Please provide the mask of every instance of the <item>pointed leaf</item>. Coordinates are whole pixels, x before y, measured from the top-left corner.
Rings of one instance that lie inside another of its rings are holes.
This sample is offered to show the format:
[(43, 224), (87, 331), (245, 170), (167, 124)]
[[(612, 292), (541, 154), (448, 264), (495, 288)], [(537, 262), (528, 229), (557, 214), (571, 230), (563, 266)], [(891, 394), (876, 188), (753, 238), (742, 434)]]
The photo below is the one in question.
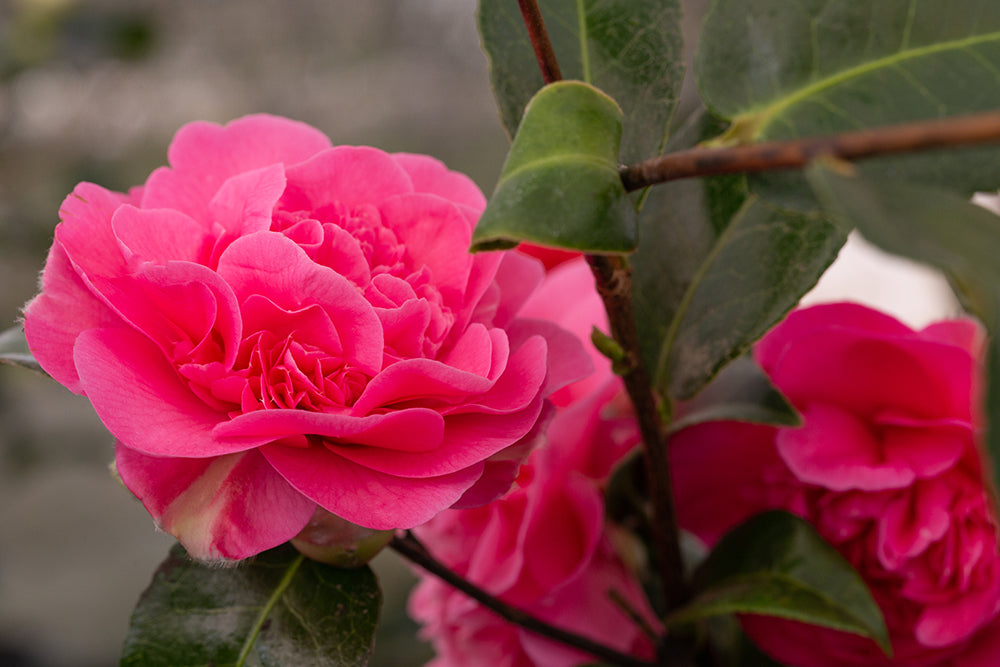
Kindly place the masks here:
[(134, 610), (120, 663), (124, 667), (220, 667), (310, 665), (320, 667), (365, 666), (370, 655), (382, 597), (370, 568), (343, 570), (309, 560), (287, 545), (261, 554), (250, 562), (226, 570), (193, 562), (179, 545), (174, 545)]
[(675, 432), (694, 424), (713, 421), (737, 421), (794, 427), (801, 425), (801, 419), (795, 409), (750, 356), (744, 355), (727, 366), (692, 400), (679, 406), (677, 417), (669, 425), (670, 432)]
[(23, 367), (40, 372), (44, 372), (31, 353), (24, 335), (23, 327), (17, 326), (0, 332), (0, 363), (4, 363)]
[(636, 245), (636, 224), (635, 208), (625, 191), (619, 175), (617, 158), (621, 131), (621, 112), (613, 100), (592, 86), (574, 81), (564, 81), (544, 87), (530, 103), (501, 173), (496, 189), (473, 234), (472, 250), (483, 250), (514, 247), (520, 241), (597, 253), (630, 252)]
[[(683, 75), (680, 1), (676, 0), (548, 0), (541, 3), (543, 15), (564, 79), (578, 79), (601, 88), (620, 104), (625, 114), (625, 130), (621, 153), (622, 161), (633, 162), (658, 154), (663, 145), (666, 129), (678, 99)], [(514, 136), (528, 102), (544, 84), (517, 4), (508, 0), (480, 0), (478, 19), (483, 46), (490, 64), (490, 76), (503, 123), (510, 136)]]
[[(787, 0), (718, 0), (705, 20), (695, 64), (699, 88), (708, 107), (735, 123), (727, 136), (736, 141), (776, 140), (828, 134), (867, 127), (992, 110), (1000, 107), (1000, 6), (995, 0), (965, 0), (951, 3), (926, 0), (881, 0), (872, 3), (853, 0), (801, 0), (790, 6)], [(867, 175), (890, 174), (895, 178), (948, 187), (967, 193), (994, 188), (1000, 181), (1000, 151), (995, 146), (865, 160), (861, 171)], [(817, 206), (800, 174), (775, 173), (751, 177), (751, 190), (782, 204), (813, 208)]]
[(987, 447), (992, 461), (994, 488), (1000, 488), (1000, 428), (995, 427), (1000, 420), (1000, 279), (1000, 264), (995, 253), (1000, 246), (1000, 217), (952, 193), (895, 182), (875, 183), (840, 173), (823, 164), (815, 164), (808, 169), (807, 175), (823, 205), (846, 227), (855, 226), (867, 239), (885, 250), (930, 264), (944, 271), (961, 291), (965, 303), (985, 324), (991, 333), (986, 358), (987, 371), (986, 414), (993, 425), (988, 428)]
[[(632, 256), (635, 319), (645, 361), (661, 394), (688, 400), (729, 362), (739, 357), (810, 289), (833, 260), (847, 235), (817, 214), (804, 214), (781, 209), (748, 194), (743, 176), (726, 176), (695, 180), (669, 182), (652, 188), (640, 215), (640, 246)], [(676, 133), (669, 149), (680, 150), (717, 131), (718, 124), (705, 118)]]
[(873, 638), (888, 655), (891, 650), (887, 629), (878, 606), (858, 573), (803, 519), (784, 512), (773, 511), (761, 514), (733, 529), (720, 540), (696, 575), (701, 584), (695, 599), (666, 618), (667, 627), (725, 614), (757, 614), (785, 618)]

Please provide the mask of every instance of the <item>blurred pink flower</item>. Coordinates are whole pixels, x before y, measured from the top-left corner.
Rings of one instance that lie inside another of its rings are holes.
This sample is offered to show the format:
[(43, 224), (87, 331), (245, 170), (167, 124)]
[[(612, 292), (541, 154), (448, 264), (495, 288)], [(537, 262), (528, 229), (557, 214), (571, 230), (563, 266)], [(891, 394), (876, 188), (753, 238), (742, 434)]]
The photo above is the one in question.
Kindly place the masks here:
[(881, 313), (854, 304), (831, 304), (795, 311), (756, 346), (754, 357), (805, 418), (803, 427), (794, 429), (725, 422), (692, 426), (671, 439), (672, 468), (682, 525), (712, 544), (726, 530), (764, 508), (784, 508), (805, 518), (862, 573), (886, 619), (896, 657), (887, 660), (873, 642), (856, 636), (769, 617), (745, 616), (744, 629), (763, 649), (781, 662), (802, 667), (853, 665), (996, 665), (1000, 659), (1000, 648), (992, 638), (1000, 605), (1000, 557), (992, 496), (985, 487), (977, 439), (981, 330), (970, 320), (942, 321), (917, 332)]
[[(603, 486), (614, 464), (638, 442), (634, 421), (628, 413), (616, 409), (615, 399), (621, 394), (621, 383), (604, 364), (592, 380), (573, 385), (546, 433), (547, 443), (531, 454), (513, 490), (499, 500), (478, 509), (445, 511), (414, 531), (434, 554), (451, 568), (499, 598), (553, 624), (638, 657), (651, 657), (652, 646), (638, 627), (608, 596), (612, 590), (655, 626), (653, 614), (634, 575), (622, 559), (605, 524)], [(432, 577), (419, 572), (423, 576), (410, 601), (410, 614), (424, 625), (422, 635), (431, 640), (438, 653), (434, 667), (500, 666), (505, 667), (571, 667), (594, 659), (590, 656), (511, 625), (475, 602)], [(551, 280), (524, 308), (528, 313), (548, 302), (546, 291), (561, 293), (557, 320), (576, 333), (588, 332), (593, 324), (602, 320), (602, 308), (585, 262), (575, 259), (553, 270)]]
[(515, 253), (468, 254), (472, 228), (486, 202), (472, 181), (426, 156), (385, 153), (374, 148), (336, 146), (309, 125), (258, 114), (222, 126), (198, 121), (180, 129), (169, 149), (170, 166), (156, 170), (143, 185), (124, 195), (82, 182), (65, 201), (42, 281), (42, 292), (25, 309), (25, 330), (31, 349), (45, 370), (74, 392), (85, 395), (116, 439), (117, 472), (162, 527), (200, 559), (240, 559), (294, 538), (320, 507), (349, 521), (373, 529), (409, 528), (448, 507), (486, 503), (507, 489), (539, 431), (546, 396), (587, 366), (576, 340), (549, 324), (519, 317), (518, 310), (544, 277), (541, 265)]

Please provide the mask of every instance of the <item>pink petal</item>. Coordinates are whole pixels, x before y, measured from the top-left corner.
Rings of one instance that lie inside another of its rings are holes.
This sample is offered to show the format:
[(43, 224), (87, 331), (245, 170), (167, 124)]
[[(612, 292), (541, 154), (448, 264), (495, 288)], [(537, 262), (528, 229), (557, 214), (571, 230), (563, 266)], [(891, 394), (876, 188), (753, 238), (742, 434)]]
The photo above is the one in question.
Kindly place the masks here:
[(375, 148), (346, 146), (338, 146), (319, 153), (310, 159), (287, 170), (288, 185), (281, 202), (282, 208), (292, 211), (312, 211), (328, 205), (339, 204), (349, 208), (367, 204), (377, 204), (392, 196), (413, 192), (412, 184), (406, 172), (386, 153)]
[(489, 390), (481, 396), (470, 396), (468, 400), (448, 413), (453, 414), (472, 412), (479, 413), (506, 414), (522, 410), (537, 397), (543, 396), (541, 389), (546, 378), (546, 359), (547, 345), (545, 340), (538, 335), (526, 341), (512, 353), (501, 376)]
[(60, 244), (56, 241), (51, 248), (42, 278), (42, 292), (26, 305), (24, 312), (25, 335), (30, 349), (44, 370), (58, 382), (75, 393), (82, 392), (73, 356), (73, 346), (80, 333), (88, 329), (123, 326), (121, 318), (95, 296), (93, 292), (74, 269)]
[(143, 195), (143, 208), (171, 208), (185, 213), (208, 226), (211, 222), (210, 202), (226, 180), (235, 175), (276, 164), (292, 165), (306, 160), (331, 146), (329, 140), (319, 131), (303, 123), (268, 115), (251, 115), (236, 120), (223, 127), (213, 123), (197, 122), (186, 125), (176, 134), (168, 152), (171, 168), (159, 168), (148, 178)]
[[(415, 453), (382, 447), (354, 447), (331, 444), (330, 448), (344, 458), (377, 471), (409, 478), (424, 478), (445, 475), (480, 464), (486, 459), (518, 441), (530, 431), (541, 411), (542, 402), (539, 398), (521, 412), (505, 415), (473, 414), (447, 416), (444, 421), (444, 430), (440, 444), (433, 449), (427, 448)], [(396, 437), (414, 437), (409, 431), (396, 432)]]
[(423, 452), (434, 449), (441, 444), (444, 421), (437, 412), (421, 408), (411, 408), (362, 417), (289, 409), (260, 410), (239, 415), (219, 424), (215, 430), (216, 435), (227, 440), (246, 439), (254, 442), (277, 440), (291, 436), (311, 435), (327, 439), (329, 446), (335, 447), (337, 443), (344, 443), (346, 452), (362, 451), (372, 448), (392, 450), (390, 456), (395, 456), (397, 452)]
[(541, 283), (545, 274), (544, 269), (540, 262), (532, 258), (512, 252), (502, 253), (502, 259), (497, 270), (495, 279), (500, 290), (502, 300), (497, 306), (497, 310), (493, 322), (496, 326), (503, 327), (510, 323)]
[[(485, 378), (490, 377), (495, 365), (493, 350), (495, 344), (502, 346), (505, 351), (507, 347), (507, 340), (501, 331), (495, 330), (491, 331), (481, 324), (472, 324), (455, 343), (442, 360), (447, 366)], [(506, 366), (506, 354), (500, 365), (500, 369)]]
[(126, 271), (126, 264), (112, 229), (112, 216), (120, 206), (130, 203), (125, 196), (88, 183), (80, 183), (64, 201), (60, 210), (61, 223), (56, 227), (55, 238), (84, 276), (97, 276), (120, 275)]
[(789, 477), (787, 470), (778, 457), (774, 446), (775, 428), (735, 422), (714, 422), (692, 426), (677, 433), (668, 441), (671, 469), (680, 524), (711, 545), (732, 527), (762, 510), (785, 506), (780, 483), (786, 481), (773, 471), (783, 472)]
[(911, 467), (902, 461), (885, 461), (880, 444), (866, 424), (853, 415), (833, 405), (816, 403), (803, 410), (804, 425), (796, 429), (781, 429), (776, 436), (776, 444), (782, 458), (799, 480), (837, 491), (856, 489), (871, 491), (902, 488), (912, 483), (916, 476)]
[(779, 362), (769, 369), (773, 381), (797, 407), (804, 401), (835, 404), (858, 415), (874, 416), (874, 412), (888, 409), (919, 418), (971, 418), (972, 359), (966, 351), (953, 346), (918, 339), (911, 335), (908, 339), (882, 338), (832, 327), (827, 330), (806, 334), (785, 350)]
[(224, 441), (213, 436), (212, 429), (227, 417), (206, 405), (192, 393), (154, 343), (140, 334), (128, 329), (93, 329), (81, 333), (77, 341), (74, 357), (82, 386), (105, 426), (128, 447), (150, 455), (204, 458), (245, 450), (266, 442), (267, 438)]
[(377, 472), (349, 461), (325, 448), (315, 447), (303, 449), (274, 444), (264, 446), (260, 450), (276, 470), (294, 487), (328, 511), (361, 526), (378, 530), (413, 527), (426, 521), (455, 502), (481, 473), (482, 465), (474, 465), (451, 474), (417, 480), (398, 477)]
[(461, 298), (468, 280), (472, 260), (468, 251), (472, 229), (459, 210), (452, 204), (434, 196), (421, 194), (408, 194), (387, 199), (380, 204), (383, 224), (394, 232), (413, 263), (413, 267), (426, 266), (431, 270), (431, 282), (441, 290), (447, 301), (454, 301)]
[(210, 357), (199, 362), (220, 361), (228, 370), (232, 367), (239, 349), (241, 330), (239, 307), (233, 292), (220, 276), (206, 267), (189, 262), (170, 262), (164, 265), (142, 264), (131, 277), (98, 279), (96, 286), (111, 306), (117, 310), (121, 318), (159, 345), (165, 357), (176, 361), (183, 356), (198, 357), (198, 346), (221, 347), (220, 354), (205, 350)]
[(950, 512), (955, 492), (945, 484), (932, 482), (928, 483), (918, 483), (909, 490), (900, 494), (887, 503), (878, 522), (878, 559), (889, 572), (898, 570), (907, 560), (919, 556), (934, 542), (942, 538), (952, 524)]
[(424, 155), (401, 153), (393, 153), (392, 157), (396, 163), (404, 169), (410, 178), (415, 192), (434, 194), (455, 203), (462, 204), (480, 212), (486, 207), (486, 198), (473, 181), (463, 174), (451, 171), (440, 161)]
[(161, 264), (174, 260), (203, 263), (213, 239), (207, 235), (202, 225), (183, 213), (168, 209), (145, 210), (126, 205), (118, 208), (112, 218), (112, 230), (120, 245), (122, 255), (132, 267), (141, 260)]
[(913, 330), (888, 315), (862, 305), (853, 303), (832, 303), (818, 305), (794, 311), (789, 315), (760, 341), (754, 346), (754, 357), (769, 374), (773, 365), (780, 361), (782, 354), (789, 345), (796, 344), (797, 339), (816, 331), (845, 330), (854, 332), (858, 335), (868, 334), (895, 337), (913, 337)]
[(888, 462), (900, 462), (911, 468), (917, 477), (928, 478), (937, 475), (954, 466), (964, 454), (975, 448), (975, 434), (970, 424), (955, 420), (921, 421), (895, 420), (888, 422), (884, 419), (879, 419), (878, 424), (881, 428), (881, 443), (884, 459)]
[[(528, 553), (524, 575), (528, 587), (540, 593), (551, 593), (572, 584), (572, 580), (590, 565), (604, 529), (604, 503), (602, 495), (594, 483), (577, 474), (571, 474), (563, 479), (555, 480), (537, 478), (533, 495), (524, 519), (520, 548)], [(543, 553), (531, 554), (531, 549), (536, 549), (541, 545), (546, 545)]]
[(982, 326), (973, 320), (967, 318), (935, 322), (929, 325), (919, 332), (922, 338), (960, 347), (970, 353), (974, 357), (979, 359), (982, 355), (982, 350), (985, 340), (985, 332)]
[(291, 240), (276, 232), (259, 232), (235, 240), (220, 258), (218, 273), (231, 287), (242, 302), (256, 294), (266, 297), (285, 310), (294, 311), (315, 304), (325, 308), (340, 336), (346, 358), (363, 371), (373, 375), (381, 368), (383, 343), (381, 325), (372, 307), (348, 280), (326, 267), (316, 264)]
[[(559, 266), (547, 273), (540, 287), (532, 294), (518, 314), (519, 319), (529, 320), (541, 331), (544, 324), (535, 323), (556, 323), (579, 341), (589, 341), (594, 326), (607, 333), (607, 315), (601, 300), (595, 289), (593, 275), (584, 258), (578, 257)], [(612, 376), (610, 360), (589, 343), (584, 348), (589, 360), (567, 352), (581, 345), (571, 346), (565, 338), (566, 333), (553, 328), (543, 330), (550, 341), (549, 349), (560, 353), (550, 355), (550, 386), (554, 390), (578, 379), (572, 386), (560, 391), (553, 399), (558, 405), (565, 405), (580, 397), (588, 395)]]
[(429, 399), (445, 401), (449, 404), (459, 403), (471, 395), (483, 394), (494, 385), (491, 379), (455, 368), (438, 361), (426, 359), (407, 359), (392, 364), (372, 379), (352, 409), (353, 414), (362, 415), (377, 409), (400, 403)]
[(284, 170), (281, 164), (273, 164), (269, 166), (235, 175), (224, 182), (215, 194), (209, 204), (209, 210), (213, 222), (219, 224), (230, 234), (237, 236), (270, 229), (273, 209), (285, 188), (286, 182)]
[(175, 536), (194, 559), (209, 561), (247, 558), (288, 541), (306, 526), (315, 509), (315, 504), (290, 487), (256, 450), (213, 458), (158, 458), (138, 452), (118, 443), (116, 447), (116, 470), (125, 484), (141, 501), (163, 530)]

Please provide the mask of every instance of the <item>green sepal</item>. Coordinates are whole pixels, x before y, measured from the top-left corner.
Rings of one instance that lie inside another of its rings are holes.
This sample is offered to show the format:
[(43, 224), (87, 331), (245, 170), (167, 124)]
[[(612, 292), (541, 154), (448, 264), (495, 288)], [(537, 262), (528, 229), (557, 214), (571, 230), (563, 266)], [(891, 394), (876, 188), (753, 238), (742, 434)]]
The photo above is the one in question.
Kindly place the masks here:
[(622, 130), (622, 113), (615, 101), (593, 86), (578, 81), (564, 81), (549, 85), (538, 92), (528, 105), (492, 197), (473, 234), (471, 250), (476, 251), (510, 248), (521, 242), (593, 253), (630, 253), (637, 244), (636, 212), (620, 179), (618, 156)]

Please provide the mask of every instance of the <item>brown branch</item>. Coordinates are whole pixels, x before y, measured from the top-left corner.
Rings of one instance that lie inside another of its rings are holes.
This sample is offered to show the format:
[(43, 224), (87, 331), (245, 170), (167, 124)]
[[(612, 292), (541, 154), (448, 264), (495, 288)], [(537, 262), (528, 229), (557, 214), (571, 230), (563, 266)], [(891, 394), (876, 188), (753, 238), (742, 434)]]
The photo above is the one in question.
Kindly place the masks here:
[(552, 83), (562, 79), (561, 72), (538, 5), (536, 0), (518, 0), (519, 6), (545, 83)]
[(669, 611), (681, 605), (687, 598), (680, 547), (679, 530), (673, 496), (666, 445), (666, 430), (657, 409), (650, 379), (640, 356), (640, 349), (632, 311), (630, 270), (623, 256), (588, 255), (587, 260), (594, 275), (597, 288), (608, 314), (612, 335), (625, 352), (623, 381), (634, 407), (644, 447), (646, 475), (653, 515), (651, 529), (656, 561), (663, 584), (664, 603)]
[(1000, 111), (893, 125), (824, 136), (785, 141), (764, 142), (726, 148), (695, 148), (676, 152), (624, 167), (621, 177), (627, 190), (632, 191), (666, 181), (728, 173), (769, 171), (804, 167), (817, 156), (826, 155), (849, 160), (931, 149), (972, 145), (1000, 141)]
[[(624, 259), (619, 256), (586, 255), (609, 318), (612, 336), (625, 352), (624, 382), (635, 411), (643, 441), (647, 480), (652, 508), (652, 536), (655, 559), (663, 582), (663, 597), (669, 611), (684, 603), (687, 597), (680, 547), (680, 536), (672, 490), (666, 447), (666, 431), (658, 413), (650, 380), (641, 359), (639, 343), (632, 312), (630, 271)], [(518, 0), (545, 83), (561, 80), (561, 74), (536, 0)], [(667, 643), (662, 641), (656, 648), (661, 664), (668, 664)]]
[(417, 538), (408, 531), (404, 536), (395, 535), (388, 545), (398, 553), (461, 592), (469, 596), (504, 619), (537, 634), (575, 648), (615, 665), (623, 667), (653, 667), (652, 664), (593, 641), (587, 638), (551, 625), (496, 598), (450, 569), (435, 558)]

